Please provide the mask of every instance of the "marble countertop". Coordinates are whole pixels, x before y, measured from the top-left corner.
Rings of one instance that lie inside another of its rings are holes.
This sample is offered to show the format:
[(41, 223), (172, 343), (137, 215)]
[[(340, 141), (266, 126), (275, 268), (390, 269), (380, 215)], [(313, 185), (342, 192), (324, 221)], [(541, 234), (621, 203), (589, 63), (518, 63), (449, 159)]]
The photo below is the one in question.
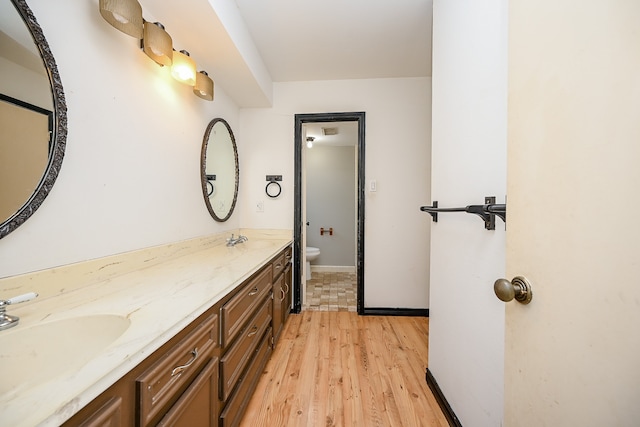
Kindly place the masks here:
[[(220, 236), (203, 239), (174, 245), (158, 259), (159, 248), (137, 251), (129, 257), (109, 258), (94, 260), (89, 268), (83, 263), (74, 268), (51, 272), (35, 279), (22, 276), (23, 292), (35, 291), (41, 294), (37, 300), (9, 307), (8, 313), (20, 316), (20, 323), (16, 327), (0, 332), (0, 379), (20, 363), (31, 363), (29, 358), (12, 359), (2, 344), (3, 337), (21, 332), (41, 324), (79, 317), (99, 315), (114, 315), (128, 319), (130, 325), (118, 338), (81, 366), (57, 372), (53, 377), (40, 384), (23, 384), (11, 390), (0, 389), (0, 425), (23, 426), (58, 426), (83, 407), (263, 266), (275, 255), (292, 242), (291, 230), (241, 230), (250, 240), (229, 248)], [(69, 339), (62, 328), (38, 345), (52, 345)], [(0, 289), (5, 296), (7, 289), (17, 291), (15, 284), (20, 278), (0, 280)], [(73, 357), (74, 345), (68, 347), (69, 358)], [(74, 337), (80, 347), (83, 342), (83, 336)], [(67, 291), (62, 280), (72, 284)], [(111, 270), (108, 274), (99, 276), (106, 269)], [(126, 262), (133, 257), (137, 257), (136, 262)], [(44, 290), (45, 279), (51, 281)], [(32, 366), (35, 371), (46, 367)], [(100, 329), (91, 333), (100, 334)]]

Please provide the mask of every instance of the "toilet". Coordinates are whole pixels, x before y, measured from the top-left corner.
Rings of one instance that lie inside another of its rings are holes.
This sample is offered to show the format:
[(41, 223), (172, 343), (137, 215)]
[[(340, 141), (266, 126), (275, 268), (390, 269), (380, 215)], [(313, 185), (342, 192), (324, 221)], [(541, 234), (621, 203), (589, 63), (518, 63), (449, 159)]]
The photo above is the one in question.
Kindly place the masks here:
[(315, 247), (306, 247), (306, 279), (309, 280), (311, 279), (311, 269), (310, 262), (316, 260), (320, 254), (320, 249)]

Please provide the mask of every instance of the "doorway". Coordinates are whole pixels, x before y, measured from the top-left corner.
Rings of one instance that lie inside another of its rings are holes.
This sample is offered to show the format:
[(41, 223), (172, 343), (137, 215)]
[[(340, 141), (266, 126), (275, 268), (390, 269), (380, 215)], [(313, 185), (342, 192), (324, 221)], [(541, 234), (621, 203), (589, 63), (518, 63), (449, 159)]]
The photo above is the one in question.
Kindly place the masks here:
[(305, 202), (304, 182), (303, 177), (304, 172), (303, 149), (306, 143), (303, 127), (305, 123), (357, 122), (356, 169), (357, 178), (356, 191), (356, 288), (356, 304), (358, 314), (363, 314), (364, 310), (364, 206), (365, 164), (365, 112), (346, 112), (344, 113), (329, 113), (299, 114), (295, 115), (294, 144), (294, 245), (293, 267), (294, 312), (299, 313), (302, 309), (303, 284), (307, 281), (302, 277), (306, 270), (303, 268), (305, 255), (303, 243), (306, 239)]

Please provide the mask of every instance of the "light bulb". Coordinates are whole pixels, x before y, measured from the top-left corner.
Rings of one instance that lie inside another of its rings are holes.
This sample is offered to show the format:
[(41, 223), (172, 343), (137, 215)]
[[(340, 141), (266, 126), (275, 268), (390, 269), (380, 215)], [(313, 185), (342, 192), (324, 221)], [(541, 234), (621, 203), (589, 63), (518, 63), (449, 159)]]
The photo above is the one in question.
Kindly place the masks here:
[(114, 19), (123, 24), (128, 24), (130, 21), (125, 17), (117, 13), (112, 13)]
[(173, 61), (171, 71), (172, 76), (177, 80), (188, 85), (193, 86), (196, 84), (196, 64), (190, 57), (188, 52), (184, 50), (173, 52)]

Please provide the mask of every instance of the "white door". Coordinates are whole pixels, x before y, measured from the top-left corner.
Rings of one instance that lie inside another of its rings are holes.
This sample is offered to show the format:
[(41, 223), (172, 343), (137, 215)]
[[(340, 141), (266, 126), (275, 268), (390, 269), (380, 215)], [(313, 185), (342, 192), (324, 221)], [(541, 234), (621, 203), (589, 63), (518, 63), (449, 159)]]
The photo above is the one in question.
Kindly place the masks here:
[(505, 373), (505, 426), (599, 427), (640, 425), (640, 0), (511, 0), (509, 6), (509, 71), (507, 273), (509, 279), (521, 274), (532, 282), (534, 300), (528, 305), (506, 302)]

